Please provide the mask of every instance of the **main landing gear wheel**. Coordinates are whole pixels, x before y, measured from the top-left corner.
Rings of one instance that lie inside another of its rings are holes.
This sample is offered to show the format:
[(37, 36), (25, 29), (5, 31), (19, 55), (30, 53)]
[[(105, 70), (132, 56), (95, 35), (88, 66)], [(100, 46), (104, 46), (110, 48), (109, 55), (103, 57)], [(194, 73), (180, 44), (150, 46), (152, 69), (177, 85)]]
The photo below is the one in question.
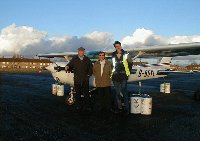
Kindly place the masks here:
[(73, 105), (75, 101), (74, 97), (73, 99), (73, 94), (69, 94), (69, 96), (67, 96), (66, 103), (69, 105)]
[(66, 103), (69, 105), (73, 105), (75, 101), (74, 96), (73, 88), (71, 86), (71, 90), (69, 94), (66, 99)]

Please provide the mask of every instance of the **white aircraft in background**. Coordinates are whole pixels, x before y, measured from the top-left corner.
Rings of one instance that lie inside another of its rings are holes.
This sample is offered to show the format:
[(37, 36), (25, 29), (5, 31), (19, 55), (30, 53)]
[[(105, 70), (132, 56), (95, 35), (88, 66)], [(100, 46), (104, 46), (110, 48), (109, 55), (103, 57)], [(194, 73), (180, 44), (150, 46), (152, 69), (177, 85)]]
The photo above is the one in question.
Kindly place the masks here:
[[(163, 57), (160, 62), (159, 64), (144, 64), (132, 67), (131, 74), (129, 77), (128, 82), (130, 83), (135, 81), (139, 81), (151, 79), (162, 78), (166, 77), (169, 73), (177, 72), (170, 69), (170, 65), (172, 58), (173, 57), (177, 56), (198, 55), (200, 54), (200, 43), (185, 43), (183, 44), (170, 45), (162, 46), (157, 46), (147, 47), (135, 48), (127, 50), (132, 57), (133, 61), (137, 58), (140, 57), (144, 58), (145, 57)], [(53, 58), (56, 57), (65, 58), (67, 62), (55, 62), (44, 68), (50, 71), (52, 75), (55, 80), (60, 82), (61, 83), (70, 85), (71, 89), (70, 95), (71, 94), (73, 89), (74, 83), (73, 76), (74, 78), (74, 73), (72, 72), (66, 72), (64, 69), (65, 67), (68, 63), (71, 58), (75, 55), (77, 55), (77, 52), (66, 52), (62, 53), (40, 54), (36, 55), (39, 57)], [(86, 52), (86, 54), (91, 60), (95, 58), (97, 59), (97, 55), (99, 54), (99, 51), (88, 51), (90, 52)], [(89, 80), (89, 84), (91, 87), (95, 87), (95, 80), (93, 75), (92, 75)], [(106, 56), (108, 59), (111, 58), (111, 52), (108, 52), (104, 51), (106, 52)]]

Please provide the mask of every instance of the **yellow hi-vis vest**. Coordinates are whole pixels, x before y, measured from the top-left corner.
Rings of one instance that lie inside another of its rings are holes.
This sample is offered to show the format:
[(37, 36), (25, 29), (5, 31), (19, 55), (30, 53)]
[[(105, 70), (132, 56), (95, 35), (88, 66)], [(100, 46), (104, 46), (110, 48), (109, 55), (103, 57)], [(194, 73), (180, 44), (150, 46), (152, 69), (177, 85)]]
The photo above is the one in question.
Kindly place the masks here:
[[(124, 54), (123, 57), (123, 61), (122, 61), (125, 69), (126, 75), (129, 76), (130, 74), (130, 70), (129, 70), (127, 58), (128, 58), (128, 54)], [(115, 71), (116, 65), (116, 59), (114, 56), (112, 59), (113, 68), (111, 76), (112, 78), (112, 76)]]

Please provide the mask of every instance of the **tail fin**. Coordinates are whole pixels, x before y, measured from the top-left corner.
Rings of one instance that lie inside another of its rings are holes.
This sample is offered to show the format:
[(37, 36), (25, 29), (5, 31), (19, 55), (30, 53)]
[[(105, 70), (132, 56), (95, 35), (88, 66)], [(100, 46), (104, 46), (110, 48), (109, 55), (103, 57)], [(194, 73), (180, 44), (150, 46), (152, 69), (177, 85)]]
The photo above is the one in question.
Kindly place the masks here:
[(160, 64), (166, 65), (170, 65), (172, 60), (172, 57), (163, 57), (160, 62)]

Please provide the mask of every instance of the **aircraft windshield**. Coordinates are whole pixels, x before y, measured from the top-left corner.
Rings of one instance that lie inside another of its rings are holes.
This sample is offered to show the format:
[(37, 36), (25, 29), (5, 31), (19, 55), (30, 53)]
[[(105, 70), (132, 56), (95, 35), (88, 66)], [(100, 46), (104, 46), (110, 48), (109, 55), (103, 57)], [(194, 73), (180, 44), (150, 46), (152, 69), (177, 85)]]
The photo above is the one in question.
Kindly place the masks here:
[(87, 57), (89, 57), (91, 59), (98, 59), (98, 56), (100, 51), (91, 51), (86, 53)]
[[(100, 51), (89, 51), (91, 52), (87, 52), (86, 54), (88, 58), (90, 58), (91, 61), (94, 62), (98, 61), (98, 56)], [(107, 57), (109, 56), (105, 57), (110, 61), (111, 61), (111, 57)]]

